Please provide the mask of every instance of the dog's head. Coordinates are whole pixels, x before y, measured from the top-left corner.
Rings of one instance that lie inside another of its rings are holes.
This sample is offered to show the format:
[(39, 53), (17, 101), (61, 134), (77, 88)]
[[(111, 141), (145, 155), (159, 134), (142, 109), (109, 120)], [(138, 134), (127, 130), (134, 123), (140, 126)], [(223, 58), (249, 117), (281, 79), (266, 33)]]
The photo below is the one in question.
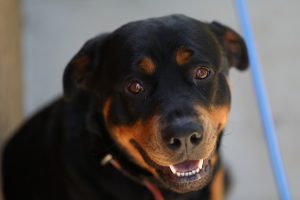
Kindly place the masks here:
[(217, 158), (216, 151), (221, 134), (227, 121), (228, 113), (230, 109), (230, 89), (227, 78), (229, 70), (232, 66), (242, 70), (247, 68), (248, 64), (247, 50), (243, 39), (231, 29), (216, 22), (210, 23), (205, 23), (180, 15), (174, 15), (165, 17), (139, 21), (127, 24), (109, 34), (105, 34), (89, 40), (71, 61), (65, 70), (64, 79), (64, 90), (66, 98), (72, 98), (77, 91), (85, 91), (97, 97), (102, 110), (102, 117), (109, 135), (134, 163), (149, 172), (166, 187), (174, 191), (181, 193), (197, 190), (208, 184)]

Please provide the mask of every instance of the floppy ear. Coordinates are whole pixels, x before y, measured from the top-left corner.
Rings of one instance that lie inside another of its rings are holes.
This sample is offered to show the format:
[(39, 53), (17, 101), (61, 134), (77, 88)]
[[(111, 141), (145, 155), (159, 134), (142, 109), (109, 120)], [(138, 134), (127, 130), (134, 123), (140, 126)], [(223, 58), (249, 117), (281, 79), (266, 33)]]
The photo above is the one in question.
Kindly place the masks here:
[(245, 43), (242, 37), (232, 29), (217, 22), (212, 22), (210, 25), (211, 29), (215, 34), (222, 45), (223, 47), (229, 62), (230, 67), (233, 66), (240, 70), (244, 70), (247, 69), (249, 63), (248, 58), (247, 48)]
[(63, 80), (63, 85), (64, 95), (65, 99), (70, 100), (78, 89), (82, 89), (85, 90), (89, 89), (90, 83), (92, 76), (92, 74), (101, 63), (101, 53), (103, 44), (108, 35), (109, 34), (103, 34), (91, 39), (87, 41), (75, 56), (71, 60), (66, 67), (64, 71)]

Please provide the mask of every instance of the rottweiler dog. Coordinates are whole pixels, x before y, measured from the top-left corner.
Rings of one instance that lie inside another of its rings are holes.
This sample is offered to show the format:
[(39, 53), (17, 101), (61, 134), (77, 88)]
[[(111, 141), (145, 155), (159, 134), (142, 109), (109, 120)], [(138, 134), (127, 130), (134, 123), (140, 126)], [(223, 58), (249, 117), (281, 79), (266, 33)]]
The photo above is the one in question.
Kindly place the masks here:
[(143, 20), (129, 23), (112, 32), (99, 35), (87, 41), (65, 68), (63, 79), (64, 98), (60, 98), (31, 118), (6, 145), (3, 156), (3, 177), (4, 193), (7, 200), (23, 199), (40, 200), (80, 200), (84, 199), (93, 200), (103, 199), (108, 200), (140, 199), (144, 200), (209, 199), (214, 200), (223, 199), (226, 188), (226, 171), (222, 164), (219, 151), (223, 131), (227, 121), (231, 98), (228, 76), (230, 68), (234, 67), (240, 70), (246, 69), (248, 65), (247, 49), (243, 39), (233, 30), (217, 22), (205, 23), (180, 14)]

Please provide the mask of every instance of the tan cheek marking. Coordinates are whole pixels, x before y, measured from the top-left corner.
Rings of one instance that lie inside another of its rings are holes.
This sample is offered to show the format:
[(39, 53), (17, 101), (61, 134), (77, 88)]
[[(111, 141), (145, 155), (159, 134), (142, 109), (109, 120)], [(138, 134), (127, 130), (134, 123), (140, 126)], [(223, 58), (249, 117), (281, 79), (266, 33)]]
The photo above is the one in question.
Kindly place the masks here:
[(220, 168), (216, 174), (212, 183), (211, 188), (211, 200), (223, 200), (224, 198), (224, 177), (225, 173), (224, 168)]
[(229, 106), (213, 107), (208, 110), (203, 108), (199, 106), (196, 106), (196, 110), (205, 117), (207, 117), (212, 124), (214, 128), (218, 130), (218, 132), (224, 129), (226, 124), (228, 120), (228, 114), (230, 110)]
[(142, 123), (141, 121), (137, 122), (136, 124), (132, 126), (114, 127), (112, 129), (112, 136), (117, 143), (122, 146), (125, 151), (131, 156), (136, 163), (145, 169), (151, 172), (154, 176), (158, 176), (154, 168), (150, 167), (144, 160), (142, 156), (138, 150), (134, 147), (130, 141), (132, 139), (133, 139), (143, 147), (141, 148), (145, 148), (145, 147), (149, 141), (151, 136), (150, 134), (153, 133), (153, 128), (154, 124), (152, 123), (152, 119), (151, 119), (146, 122)]
[(191, 50), (184, 48), (180, 48), (176, 53), (176, 63), (179, 65), (183, 65), (187, 63), (188, 63), (188, 62), (191, 58), (193, 54)]
[(220, 131), (224, 129), (227, 123), (228, 119), (228, 114), (230, 110), (229, 107), (225, 106), (224, 107), (214, 108), (211, 110), (210, 115), (210, 119), (211, 119), (213, 123), (219, 123), (215, 125), (218, 129), (218, 131)]
[(149, 120), (148, 121), (143, 123), (139, 121), (135, 124), (131, 126), (130, 126), (109, 127), (108, 116), (111, 104), (111, 98), (110, 98), (104, 103), (103, 112), (103, 116), (112, 137), (121, 147), (125, 151), (132, 157), (134, 162), (135, 162), (142, 167), (147, 170), (155, 176), (158, 177), (158, 175), (155, 170), (155, 169), (151, 167), (146, 163), (141, 155), (137, 150), (131, 143), (130, 140), (133, 139), (136, 141), (143, 147), (146, 145), (148, 140), (149, 142), (150, 134), (144, 134), (147, 133), (153, 133), (155, 128), (155, 122), (154, 117)]
[(155, 66), (153, 60), (148, 57), (143, 57), (145, 58), (142, 58), (140, 62), (138, 64), (139, 68), (145, 73), (149, 75), (152, 75), (155, 71)]

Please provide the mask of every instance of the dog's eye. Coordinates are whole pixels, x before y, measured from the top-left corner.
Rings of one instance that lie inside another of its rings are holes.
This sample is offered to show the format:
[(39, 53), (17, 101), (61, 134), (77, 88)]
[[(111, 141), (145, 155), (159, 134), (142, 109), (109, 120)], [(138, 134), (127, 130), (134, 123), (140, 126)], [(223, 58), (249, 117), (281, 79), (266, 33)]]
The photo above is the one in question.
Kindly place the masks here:
[(134, 94), (138, 94), (144, 92), (144, 89), (142, 85), (137, 81), (133, 81), (129, 83), (127, 87), (127, 89), (130, 93)]
[(199, 66), (201, 67), (197, 67), (194, 72), (194, 78), (197, 79), (202, 80), (208, 78), (211, 74), (211, 70), (208, 68), (204, 66)]

